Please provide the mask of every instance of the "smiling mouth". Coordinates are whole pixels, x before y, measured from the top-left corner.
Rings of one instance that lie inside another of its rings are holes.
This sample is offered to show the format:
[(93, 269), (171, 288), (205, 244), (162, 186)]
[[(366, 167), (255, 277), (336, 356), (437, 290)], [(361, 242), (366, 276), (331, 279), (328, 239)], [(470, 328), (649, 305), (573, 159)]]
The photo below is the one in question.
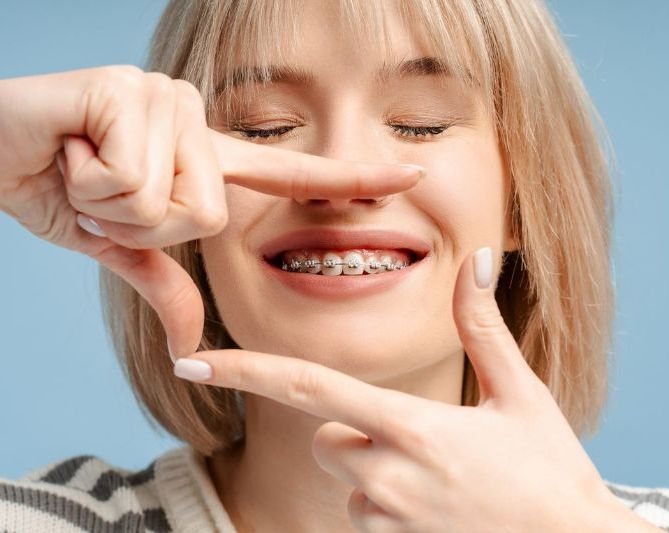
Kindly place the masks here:
[(368, 276), (403, 269), (422, 260), (427, 254), (408, 249), (379, 250), (357, 249), (330, 249), (289, 250), (280, 252), (272, 257), (264, 257), (265, 261), (275, 268), (289, 273), (300, 274), (309, 274), (323, 276)]

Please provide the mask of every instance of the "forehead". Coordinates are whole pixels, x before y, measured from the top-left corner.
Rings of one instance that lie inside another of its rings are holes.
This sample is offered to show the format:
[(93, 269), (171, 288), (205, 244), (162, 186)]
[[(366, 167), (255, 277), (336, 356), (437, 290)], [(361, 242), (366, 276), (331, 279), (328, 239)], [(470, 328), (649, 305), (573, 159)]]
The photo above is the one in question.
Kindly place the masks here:
[(443, 30), (457, 28), (457, 24), (446, 25), (435, 12), (423, 13), (417, 6), (422, 3), (387, 0), (342, 1), (328, 0), (285, 0), (284, 8), (271, 15), (259, 13), (248, 19), (248, 28), (243, 31), (222, 33), (220, 44), (222, 50), (216, 70), (215, 90), (218, 104), (227, 109), (234, 105), (236, 89), (251, 87), (251, 94), (264, 87), (280, 84), (309, 88), (319, 83), (321, 87), (372, 82), (379, 86), (396, 80), (429, 78), (452, 87), (454, 82), (472, 87), (480, 69), (471, 67), (467, 41), (457, 31)]
[[(230, 75), (230, 79), (223, 80), (230, 87), (238, 87), (247, 84), (256, 84), (269, 85), (277, 83), (284, 83), (309, 88), (317, 85), (317, 75), (308, 67), (289, 64), (271, 64), (264, 67), (253, 66), (245, 69), (237, 68)], [(395, 60), (382, 60), (373, 73), (373, 80), (377, 85), (385, 84), (395, 79), (404, 79), (421, 76), (439, 76), (446, 77), (451, 75), (448, 65), (440, 58), (433, 56), (424, 56), (412, 58)]]

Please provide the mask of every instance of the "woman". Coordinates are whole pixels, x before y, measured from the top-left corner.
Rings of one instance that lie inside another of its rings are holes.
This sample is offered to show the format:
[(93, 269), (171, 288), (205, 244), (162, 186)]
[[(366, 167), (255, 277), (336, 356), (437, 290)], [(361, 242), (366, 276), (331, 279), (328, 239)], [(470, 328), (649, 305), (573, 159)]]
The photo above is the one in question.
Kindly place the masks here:
[(233, 2), (171, 1), (154, 36), (149, 72), (129, 67), (111, 67), (0, 81), (0, 207), (36, 235), (100, 261), (107, 319), (123, 367), (150, 417), (186, 443), (134, 473), (89, 456), (72, 457), (0, 486), (0, 529), (27, 531), (124, 529), (134, 531), (454, 531), (656, 531), (667, 523), (667, 491), (605, 483), (576, 438), (594, 430), (606, 396), (606, 361), (613, 307), (609, 270), (610, 186), (587, 95), (543, 4), (526, 1), (313, 2), (250, 0)]

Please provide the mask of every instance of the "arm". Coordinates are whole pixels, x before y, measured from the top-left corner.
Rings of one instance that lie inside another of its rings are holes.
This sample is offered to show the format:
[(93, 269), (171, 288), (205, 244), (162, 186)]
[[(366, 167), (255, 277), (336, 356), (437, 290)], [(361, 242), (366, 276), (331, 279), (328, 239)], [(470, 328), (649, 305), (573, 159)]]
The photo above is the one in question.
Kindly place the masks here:
[(607, 493), (603, 504), (597, 508), (596, 515), (593, 520), (592, 527), (588, 530), (606, 533), (654, 533), (666, 531), (666, 529), (661, 528), (642, 518), (615, 496), (607, 489)]

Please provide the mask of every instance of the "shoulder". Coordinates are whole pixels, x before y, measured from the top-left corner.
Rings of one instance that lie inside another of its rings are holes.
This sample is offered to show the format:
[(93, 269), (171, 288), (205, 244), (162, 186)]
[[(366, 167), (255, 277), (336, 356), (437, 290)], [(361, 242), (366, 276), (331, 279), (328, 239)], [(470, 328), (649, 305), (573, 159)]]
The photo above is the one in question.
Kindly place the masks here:
[(620, 500), (636, 514), (655, 525), (669, 531), (669, 488), (655, 487), (635, 487), (604, 480), (605, 484), (612, 494)]
[(184, 452), (179, 448), (162, 455), (141, 469), (135, 470), (124, 469), (110, 464), (99, 457), (91, 455), (80, 455), (60, 460), (39, 468), (15, 480), (0, 479), (0, 531), (130, 531), (167, 532), (172, 531), (159, 498), (155, 476), (156, 466), (168, 456)]

